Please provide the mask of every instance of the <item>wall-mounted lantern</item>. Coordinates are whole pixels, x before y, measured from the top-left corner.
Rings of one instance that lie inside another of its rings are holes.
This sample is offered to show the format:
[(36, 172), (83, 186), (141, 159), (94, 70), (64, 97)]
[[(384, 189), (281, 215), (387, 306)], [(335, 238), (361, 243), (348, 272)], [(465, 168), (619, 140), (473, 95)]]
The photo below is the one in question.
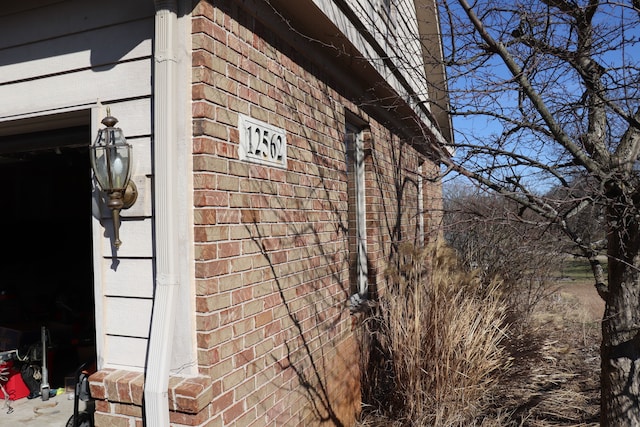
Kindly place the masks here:
[(107, 109), (107, 116), (101, 121), (106, 127), (99, 130), (96, 140), (90, 148), (90, 156), (91, 166), (100, 188), (110, 196), (107, 205), (112, 214), (114, 229), (114, 246), (118, 249), (122, 243), (119, 238), (120, 216), (121, 209), (128, 209), (134, 204), (137, 198), (137, 189), (134, 183), (130, 180), (132, 160), (132, 147), (127, 142), (121, 129), (114, 127), (118, 120), (110, 114), (110, 109)]

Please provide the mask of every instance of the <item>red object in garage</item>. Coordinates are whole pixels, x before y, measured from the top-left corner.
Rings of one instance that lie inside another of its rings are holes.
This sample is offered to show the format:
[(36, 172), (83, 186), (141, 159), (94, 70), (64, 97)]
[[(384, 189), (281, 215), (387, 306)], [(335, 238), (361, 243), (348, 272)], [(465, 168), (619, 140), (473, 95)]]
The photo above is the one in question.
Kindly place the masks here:
[(5, 390), (10, 400), (14, 401), (28, 396), (30, 392), (28, 388), (25, 384), (19, 371), (18, 371), (13, 367), (13, 363), (10, 361), (0, 365), (0, 372), (7, 370), (7, 381), (2, 381), (2, 385), (4, 389), (0, 388), (0, 399), (5, 399)]

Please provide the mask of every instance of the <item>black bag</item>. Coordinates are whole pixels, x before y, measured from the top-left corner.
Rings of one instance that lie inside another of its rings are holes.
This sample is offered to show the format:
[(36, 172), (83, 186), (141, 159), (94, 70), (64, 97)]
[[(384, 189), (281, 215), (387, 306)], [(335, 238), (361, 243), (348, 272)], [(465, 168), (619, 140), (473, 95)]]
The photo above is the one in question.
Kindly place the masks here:
[(21, 368), (20, 372), (23, 380), (25, 384), (28, 388), (30, 392), (28, 398), (32, 399), (40, 395), (40, 392), (42, 377), (41, 367), (30, 363), (25, 363)]

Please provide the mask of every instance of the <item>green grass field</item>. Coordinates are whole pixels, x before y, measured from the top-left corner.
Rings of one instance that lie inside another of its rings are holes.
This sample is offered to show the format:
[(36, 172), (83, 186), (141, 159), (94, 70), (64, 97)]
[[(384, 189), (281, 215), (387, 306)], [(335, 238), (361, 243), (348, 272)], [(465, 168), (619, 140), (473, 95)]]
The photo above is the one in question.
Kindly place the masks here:
[[(565, 279), (570, 279), (576, 281), (593, 281), (593, 274), (589, 263), (586, 259), (582, 258), (568, 257), (563, 263), (560, 273), (560, 278)], [(603, 268), (606, 276), (607, 271), (607, 265), (606, 261), (603, 261)]]

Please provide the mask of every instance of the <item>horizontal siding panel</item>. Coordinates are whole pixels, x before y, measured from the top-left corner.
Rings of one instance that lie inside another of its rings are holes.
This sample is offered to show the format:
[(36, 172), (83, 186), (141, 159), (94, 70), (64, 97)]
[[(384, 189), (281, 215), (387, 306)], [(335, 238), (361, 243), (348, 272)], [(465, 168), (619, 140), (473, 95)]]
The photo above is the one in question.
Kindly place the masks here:
[(114, 336), (105, 336), (105, 352), (101, 368), (137, 368), (141, 369), (144, 368), (147, 348), (147, 339), (130, 337)]
[[(138, 219), (128, 220), (126, 217), (121, 220), (120, 234), (121, 246), (117, 251), (112, 254), (111, 250), (112, 228), (112, 219), (102, 219), (103, 224), (101, 232), (102, 240), (101, 245), (102, 249), (102, 253), (106, 258), (112, 255), (122, 259), (131, 257), (138, 258), (152, 258), (152, 222), (150, 218), (142, 220)], [(126, 212), (127, 211), (123, 211), (123, 216)], [(106, 224), (107, 229), (103, 228)]]
[(16, 14), (38, 7), (43, 7), (50, 4), (59, 3), (60, 0), (22, 0), (18, 2), (6, 2), (0, 10), (0, 16)]
[(151, 318), (152, 300), (149, 299), (112, 297), (104, 297), (104, 309), (105, 333), (109, 335), (127, 336), (141, 338), (148, 338)]
[(152, 172), (151, 167), (151, 141), (149, 137), (143, 138), (134, 138), (136, 139), (128, 138), (127, 140), (132, 146), (133, 165), (132, 166), (132, 176), (141, 175), (151, 175)]
[[(152, 216), (152, 183), (151, 176), (141, 174), (134, 168), (131, 180), (136, 186), (138, 194), (137, 199), (134, 205), (128, 209), (121, 212), (122, 218), (138, 219)], [(103, 218), (107, 218), (112, 215), (104, 203), (103, 205), (101, 214)]]
[[(75, 70), (94, 68), (127, 60), (150, 57), (152, 53), (153, 20), (149, 19), (144, 21), (129, 22), (125, 24), (101, 29), (45, 41), (26, 46), (20, 46), (0, 51), (0, 84), (16, 81), (30, 80), (41, 76), (59, 74)], [(131, 39), (136, 40), (136, 44), (130, 43)]]
[[(379, 73), (403, 98), (409, 91), (386, 64), (383, 60), (395, 62), (394, 70), (402, 74), (402, 78), (406, 80), (412, 91), (421, 95), (426, 99), (426, 85), (421, 45), (418, 35), (417, 19), (413, 0), (398, 0), (391, 3), (391, 18), (385, 11), (382, 1), (353, 0), (349, 2), (349, 7), (357, 18), (354, 23), (332, 1), (320, 0), (312, 0), (323, 12), (351, 42)], [(376, 42), (371, 42), (372, 37)]]
[(116, 270), (110, 269), (106, 270), (103, 277), (104, 295), (111, 296), (149, 298), (153, 298), (153, 261), (150, 259), (122, 259)]
[(0, 86), (0, 119), (29, 113), (35, 111), (53, 110), (74, 105), (84, 105), (99, 101), (106, 102), (111, 99), (124, 99), (151, 96), (151, 59), (146, 59), (120, 64), (112, 68), (88, 70), (8, 85)]
[[(147, 136), (151, 135), (151, 120), (152, 114), (150, 98), (144, 98), (108, 104), (112, 115), (118, 119), (117, 127), (122, 128), (126, 138), (133, 138)], [(103, 108), (103, 114), (106, 115), (106, 108)]]
[[(70, 1), (57, 2), (48, 6), (24, 11), (12, 15), (0, 16), (0, 28), (2, 28), (2, 37), (0, 37), (0, 49), (20, 45), (24, 45), (40, 41), (91, 30), (96, 28), (105, 27), (126, 21), (132, 21), (155, 16), (153, 1), (111, 0), (107, 3), (102, 4), (91, 1), (81, 0)], [(27, 21), (31, 25), (24, 25)]]

